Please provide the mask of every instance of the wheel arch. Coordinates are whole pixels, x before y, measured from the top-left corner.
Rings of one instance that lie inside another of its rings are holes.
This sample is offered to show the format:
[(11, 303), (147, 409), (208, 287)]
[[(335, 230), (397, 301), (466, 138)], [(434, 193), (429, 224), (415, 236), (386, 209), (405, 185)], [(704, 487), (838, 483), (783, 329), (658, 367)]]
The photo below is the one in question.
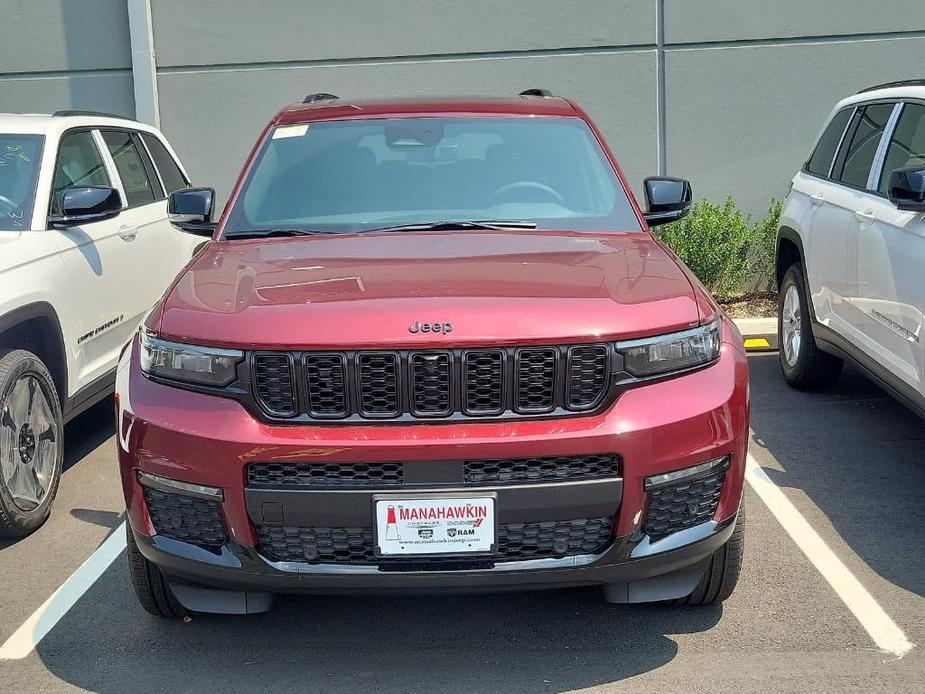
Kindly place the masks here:
[(795, 262), (799, 262), (803, 269), (804, 281), (806, 277), (805, 256), (801, 238), (798, 232), (789, 226), (782, 226), (778, 232), (776, 247), (776, 271), (775, 276), (777, 289), (780, 289), (784, 275), (789, 267)]
[(51, 374), (63, 408), (68, 398), (68, 374), (67, 355), (59, 319), (53, 307), (48, 302), (36, 302), (16, 308), (0, 317), (0, 348), (18, 348), (30, 350), (43, 361)]

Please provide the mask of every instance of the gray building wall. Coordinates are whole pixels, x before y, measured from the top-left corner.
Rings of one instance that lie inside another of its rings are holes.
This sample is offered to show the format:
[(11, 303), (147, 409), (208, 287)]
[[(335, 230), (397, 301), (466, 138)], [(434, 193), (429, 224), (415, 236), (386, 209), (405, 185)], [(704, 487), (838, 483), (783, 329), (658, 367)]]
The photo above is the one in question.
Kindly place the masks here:
[[(838, 98), (880, 81), (922, 76), (925, 53), (925, 20), (920, 0), (895, 0), (886, 4), (857, 0), (590, 0), (568, 3), (555, 0), (395, 0), (385, 3), (357, 0), (264, 0), (260, 2), (151, 0), (161, 124), (197, 183), (214, 185), (224, 199), (258, 133), (277, 108), (310, 92), (329, 91), (345, 97), (455, 93), (509, 94), (538, 85), (577, 99), (600, 125), (638, 194), (642, 177), (660, 172), (691, 178), (696, 196), (720, 200), (731, 193), (748, 212), (762, 214), (770, 197), (784, 195), (829, 110)], [(134, 106), (126, 0), (0, 0), (7, 27), (0, 48), (0, 111), (47, 111), (63, 108), (90, 108), (132, 114)]]
[(45, 113), (63, 109), (93, 109), (134, 117), (134, 104), (128, 19), (125, 0), (0, 0), (0, 25), (3, 29), (0, 44), (0, 112)]

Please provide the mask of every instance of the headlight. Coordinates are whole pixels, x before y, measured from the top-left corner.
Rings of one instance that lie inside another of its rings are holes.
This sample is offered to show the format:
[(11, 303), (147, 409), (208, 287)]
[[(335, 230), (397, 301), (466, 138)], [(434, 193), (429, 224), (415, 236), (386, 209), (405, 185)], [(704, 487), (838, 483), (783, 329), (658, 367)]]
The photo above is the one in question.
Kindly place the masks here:
[(227, 350), (166, 341), (155, 336), (143, 328), (140, 332), (140, 364), (143, 372), (152, 376), (180, 382), (212, 386), (226, 386), (235, 380), (237, 364), (243, 360), (243, 352), (236, 350)]
[(705, 326), (678, 333), (617, 343), (616, 348), (623, 355), (625, 371), (637, 377), (649, 377), (688, 369), (711, 363), (719, 357), (721, 342), (720, 322), (718, 320)]

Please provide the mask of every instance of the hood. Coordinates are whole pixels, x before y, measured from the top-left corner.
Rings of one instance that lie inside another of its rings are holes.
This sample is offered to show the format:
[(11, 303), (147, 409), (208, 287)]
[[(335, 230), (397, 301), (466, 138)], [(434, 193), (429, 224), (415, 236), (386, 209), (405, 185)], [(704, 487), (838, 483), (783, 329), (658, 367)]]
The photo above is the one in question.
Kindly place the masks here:
[[(211, 242), (178, 279), (148, 325), (167, 337), (206, 345), (297, 349), (502, 345), (630, 338), (690, 328), (701, 320), (693, 286), (676, 261), (647, 233), (609, 233), (525, 231), (461, 231), (312, 236), (282, 239)], [(421, 327), (440, 325), (438, 332)]]

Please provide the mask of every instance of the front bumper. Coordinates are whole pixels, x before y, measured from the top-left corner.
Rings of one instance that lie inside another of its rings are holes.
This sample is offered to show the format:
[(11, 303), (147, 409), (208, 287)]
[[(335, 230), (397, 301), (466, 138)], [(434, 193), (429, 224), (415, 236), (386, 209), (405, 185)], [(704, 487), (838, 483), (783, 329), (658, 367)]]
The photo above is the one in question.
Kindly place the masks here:
[[(359, 590), (470, 590), (601, 584), (626, 601), (679, 597), (692, 591), (709, 557), (730, 536), (741, 496), (748, 427), (748, 383), (746, 358), (733, 328), (726, 324), (721, 359), (709, 368), (627, 391), (604, 413), (563, 419), (468, 423), (299, 426), (271, 425), (256, 421), (235, 401), (175, 389), (148, 381), (138, 370), (135, 344), (121, 359), (117, 381), (118, 450), (129, 520), (140, 550), (179, 586), (191, 583), (228, 590), (269, 592)], [(346, 463), (401, 461), (425, 470), (435, 461), (587, 455), (614, 453), (621, 459), (621, 479), (598, 484), (539, 485), (519, 491), (498, 486), (499, 507), (512, 523), (536, 517), (579, 517), (607, 512), (613, 517), (612, 542), (596, 553), (501, 562), (466, 570), (387, 571), (375, 565), (274, 561), (260, 552), (261, 509), (266, 500), (278, 501), (288, 510), (287, 523), (302, 525), (333, 518), (343, 525), (371, 522), (370, 490), (342, 504), (330, 493), (282, 492), (278, 497), (247, 488), (246, 467), (252, 462), (291, 463), (301, 462)], [(731, 459), (713, 517), (698, 525), (653, 541), (644, 531), (648, 496), (643, 485), (646, 477), (685, 468), (722, 456)], [(221, 509), (228, 539), (218, 551), (211, 551), (156, 533), (138, 478), (139, 471), (223, 490)]]

